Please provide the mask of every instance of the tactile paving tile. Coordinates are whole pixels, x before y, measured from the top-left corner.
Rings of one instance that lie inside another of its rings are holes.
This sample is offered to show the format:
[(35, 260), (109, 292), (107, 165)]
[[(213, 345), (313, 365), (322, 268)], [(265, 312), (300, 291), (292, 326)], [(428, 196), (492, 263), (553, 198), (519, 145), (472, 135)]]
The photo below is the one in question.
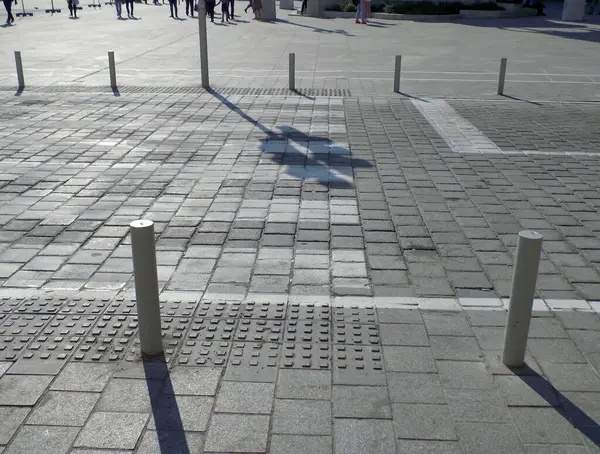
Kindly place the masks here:
[(262, 303), (246, 302), (243, 307), (243, 311), (241, 315), (243, 318), (262, 319), (271, 319), (280, 320), (286, 317), (286, 303)]
[(0, 321), (0, 335), (13, 336), (33, 336), (38, 335), (54, 316), (47, 314), (5, 314), (6, 316)]
[(105, 314), (126, 315), (137, 315), (137, 304), (135, 298), (130, 298), (122, 296), (118, 296), (110, 302), (109, 307), (105, 310)]
[(330, 321), (332, 318), (332, 308), (328, 305), (317, 305), (313, 304), (303, 305), (296, 303), (292, 303), (288, 305), (288, 319), (293, 320), (315, 320)]
[(9, 313), (13, 312), (25, 301), (25, 297), (10, 297), (7, 296), (0, 298), (0, 313)]
[(373, 324), (377, 323), (376, 311), (374, 307), (334, 307), (334, 321), (337, 322), (355, 323), (364, 324)]
[(190, 330), (188, 334), (188, 339), (198, 341), (227, 341), (229, 342), (233, 340), (238, 321), (237, 319), (214, 318), (210, 319), (207, 318), (195, 317), (192, 322)]
[(214, 302), (204, 302), (200, 303), (196, 312), (196, 315), (200, 317), (211, 318), (237, 318), (240, 314), (242, 312), (243, 306), (240, 302), (234, 302), (216, 301)]
[(279, 342), (282, 340), (284, 329), (284, 321), (280, 320), (272, 320), (240, 319), (235, 335), (235, 341), (252, 342)]
[(45, 360), (49, 359), (64, 360), (68, 359), (75, 349), (85, 337), (97, 320), (98, 316), (94, 315), (66, 315), (60, 314), (53, 317), (50, 322), (33, 341), (28, 347), (22, 358), (27, 359), (40, 359)]
[(90, 296), (86, 297), (77, 296), (68, 299), (68, 300), (61, 308), (59, 312), (61, 314), (100, 314), (109, 306), (110, 298), (106, 297), (99, 298), (99, 297)]
[(375, 325), (367, 324), (345, 323), (335, 322), (333, 325), (333, 342), (337, 344), (348, 344), (371, 345), (380, 345), (381, 343), (377, 326)]
[(198, 366), (225, 366), (231, 349), (232, 342), (220, 341), (199, 341), (190, 339), (186, 339), (181, 348), (178, 354), (177, 363), (183, 365)]
[(166, 299), (161, 297), (160, 304), (160, 309), (161, 315), (171, 316), (186, 317), (192, 317), (198, 305), (198, 300), (192, 299)]
[(123, 359), (129, 348), (137, 332), (138, 324), (137, 317), (133, 316), (119, 315), (105, 315), (101, 316), (97, 323), (82, 342), (76, 353), (72, 356), (75, 360), (86, 361), (108, 362)]
[(5, 361), (16, 361), (19, 357), (26, 349), (27, 345), (33, 340), (33, 336), (4, 336), (0, 335), (0, 360)]
[[(191, 317), (167, 317), (163, 316), (161, 319), (161, 328), (165, 359), (168, 363), (173, 357), (179, 347), (183, 342), (191, 321)], [(136, 361), (141, 359), (140, 341), (139, 336), (135, 336), (127, 354), (125, 356), (125, 361)]]
[(316, 343), (331, 343), (331, 324), (329, 321), (317, 320), (287, 320), (284, 339), (289, 342)]
[(382, 347), (364, 346), (352, 346), (334, 345), (333, 370), (334, 368), (334, 384), (379, 385), (386, 385), (387, 381), (384, 373)]
[(297, 343), (284, 343), (282, 349), (282, 355), (281, 366), (285, 368), (306, 369), (331, 369), (331, 345), (323, 343), (319, 344)]
[(54, 314), (59, 312), (61, 308), (67, 301), (67, 297), (59, 296), (61, 297), (42, 297), (34, 296), (22, 303), (14, 312), (33, 314)]
[(278, 368), (280, 344), (274, 343), (250, 342), (234, 342), (227, 365), (225, 376), (225, 380), (244, 381), (256, 381), (275, 382)]

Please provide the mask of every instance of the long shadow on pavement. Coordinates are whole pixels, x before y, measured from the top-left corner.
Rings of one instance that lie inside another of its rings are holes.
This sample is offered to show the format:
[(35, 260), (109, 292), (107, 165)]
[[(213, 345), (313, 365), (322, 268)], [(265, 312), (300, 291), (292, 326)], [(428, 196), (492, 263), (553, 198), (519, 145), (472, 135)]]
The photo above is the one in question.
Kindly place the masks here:
[(160, 451), (161, 454), (190, 454), (179, 409), (170, 376), (166, 359), (163, 354), (151, 359), (143, 359), (144, 371), (152, 407), (152, 411), (157, 433), (157, 437)]
[(549, 404), (553, 408), (574, 427), (578, 430), (595, 445), (600, 448), (600, 426), (576, 405), (555, 388), (543, 377), (526, 365), (521, 368), (510, 368), (514, 373), (518, 377)]

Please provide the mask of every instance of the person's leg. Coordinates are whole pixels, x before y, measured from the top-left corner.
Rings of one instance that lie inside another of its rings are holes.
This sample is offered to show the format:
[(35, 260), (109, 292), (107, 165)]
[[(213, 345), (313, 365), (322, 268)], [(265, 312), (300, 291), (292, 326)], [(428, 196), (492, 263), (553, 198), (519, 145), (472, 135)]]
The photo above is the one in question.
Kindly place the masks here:
[(230, 16), (233, 19), (235, 16), (234, 12), (235, 6), (235, 0), (229, 0), (230, 6), (231, 11)]
[(128, 17), (129, 18), (131, 17), (130, 4), (130, 0), (125, 0), (125, 4)]
[(174, 18), (174, 2), (173, 0), (169, 0), (170, 13), (170, 17)]
[(303, 0), (302, 2), (301, 9), (301, 13), (302, 15), (305, 14), (307, 6), (307, 0)]
[(120, 19), (122, 16), (122, 5), (121, 0), (115, 0), (115, 5), (117, 16)]
[(362, 0), (358, 0), (357, 7), (357, 9), (355, 17), (355, 22), (358, 23), (360, 22), (360, 18), (362, 17), (362, 11), (363, 5)]

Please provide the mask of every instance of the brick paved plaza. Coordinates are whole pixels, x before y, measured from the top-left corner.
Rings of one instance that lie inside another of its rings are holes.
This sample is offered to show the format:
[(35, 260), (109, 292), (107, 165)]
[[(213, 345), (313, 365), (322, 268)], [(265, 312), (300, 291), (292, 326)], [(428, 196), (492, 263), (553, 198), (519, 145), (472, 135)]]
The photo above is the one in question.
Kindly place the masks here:
[[(294, 23), (241, 23), (209, 28), (212, 91), (200, 89), (196, 22), (168, 20), (168, 7), (135, 5), (140, 21), (116, 21), (109, 5), (96, 12), (85, 5), (78, 21), (39, 12), (0, 32), (0, 425), (0, 453), (226, 453), (579, 454), (600, 452), (600, 180), (598, 15), (581, 24), (558, 22), (560, 8), (552, 4), (547, 18), (430, 23), (380, 21), (368, 29), (350, 22), (291, 17), (279, 10), (279, 17)], [(544, 238), (525, 368), (510, 370), (500, 360), (518, 231), (536, 229)], [(154, 220), (165, 357), (141, 360), (129, 225), (135, 219)], [(393, 94), (390, 67), (395, 53), (406, 55), (401, 94)], [(16, 97), (12, 50), (22, 50), (27, 87)], [(498, 59), (510, 58), (506, 94), (518, 100), (495, 95)], [(287, 52), (297, 52), (299, 92), (287, 91)], [(116, 51), (119, 93), (108, 89), (107, 50)]]

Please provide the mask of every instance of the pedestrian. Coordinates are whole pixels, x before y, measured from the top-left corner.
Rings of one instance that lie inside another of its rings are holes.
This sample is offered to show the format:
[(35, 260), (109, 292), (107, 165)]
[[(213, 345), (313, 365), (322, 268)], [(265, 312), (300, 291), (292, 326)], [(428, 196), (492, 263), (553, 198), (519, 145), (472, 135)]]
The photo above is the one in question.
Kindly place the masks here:
[(186, 15), (189, 16), (194, 17), (194, 13), (193, 15), (194, 9), (194, 0), (185, 0), (186, 6)]
[(229, 0), (230, 8), (231, 9), (230, 18), (233, 20), (235, 16), (234, 13), (235, 4), (235, 0)]
[(67, 0), (67, 5), (70, 13), (70, 17), (76, 19), (77, 19), (77, 8), (79, 4), (79, 0)]
[(215, 0), (205, 0), (207, 15), (209, 15), (211, 19), (211, 22), (214, 23), (214, 19), (215, 9), (216, 4)]
[[(595, 10), (595, 6), (598, 5), (599, 1), (600, 0), (588, 0), (587, 3), (586, 10), (587, 8), (587, 14), (592, 15), (593, 15)], [(600, 11), (599, 14), (600, 16)]]
[[(7, 19), (6, 23), (7, 25), (11, 25), (14, 21), (15, 20), (11, 10), (12, 8), (12, 2), (13, 0), (3, 0), (4, 5), (7, 12)], [(14, 0), (15, 6), (17, 4), (17, 0)]]
[(170, 12), (170, 17), (178, 19), (177, 2), (177, 0), (169, 0)]
[(361, 23), (361, 19), (362, 20), (362, 24), (366, 24), (367, 23), (366, 18), (365, 1), (367, 0), (358, 0), (357, 7), (357, 9), (355, 19), (355, 23)]
[(222, 21), (220, 22), (224, 22), (226, 19), (228, 23), (229, 21), (229, 1), (227, 0), (221, 0), (221, 4), (222, 8), (221, 7), (222, 15)]
[(303, 0), (302, 2), (300, 14), (303, 15), (305, 15), (307, 6), (307, 0)]
[(252, 0), (252, 7), (255, 15), (255, 19), (260, 21), (261, 19), (262, 0)]
[(122, 4), (123, 0), (114, 0), (117, 15), (117, 19), (119, 20), (122, 20)]
[(128, 18), (134, 19), (134, 0), (125, 0), (126, 10), (127, 10)]
[(246, 14), (248, 11), (248, 9), (252, 8), (252, 0), (249, 0), (248, 4), (244, 10)]

